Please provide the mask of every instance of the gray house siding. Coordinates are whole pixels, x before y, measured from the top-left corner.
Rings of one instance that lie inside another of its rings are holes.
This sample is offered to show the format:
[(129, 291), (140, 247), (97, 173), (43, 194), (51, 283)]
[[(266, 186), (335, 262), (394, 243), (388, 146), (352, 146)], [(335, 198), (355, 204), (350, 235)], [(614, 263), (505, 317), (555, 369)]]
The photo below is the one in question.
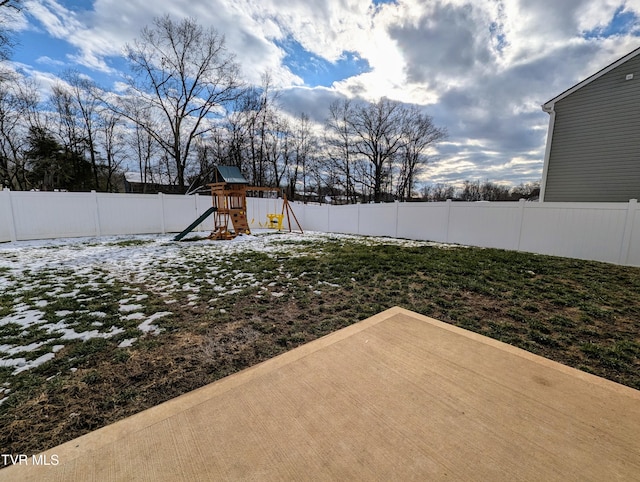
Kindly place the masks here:
[[(544, 201), (591, 202), (625, 202), (633, 198), (640, 198), (640, 55), (631, 59), (554, 103), (555, 117), (548, 160), (544, 196)], [(626, 80), (627, 74), (633, 74), (633, 79)]]

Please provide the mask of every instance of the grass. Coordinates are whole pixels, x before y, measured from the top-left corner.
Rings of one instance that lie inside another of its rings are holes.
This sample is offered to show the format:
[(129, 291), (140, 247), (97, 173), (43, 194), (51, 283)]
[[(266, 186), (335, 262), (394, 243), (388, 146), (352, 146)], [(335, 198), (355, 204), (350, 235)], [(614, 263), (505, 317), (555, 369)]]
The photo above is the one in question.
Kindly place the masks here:
[[(125, 331), (112, 337), (67, 342), (52, 361), (14, 376), (11, 369), (0, 367), (0, 387), (11, 387), (0, 408), (0, 453), (33, 453), (51, 447), (274, 356), (384, 310), (397, 305), (482, 334), (640, 390), (640, 269), (607, 264), (489, 249), (443, 247), (350, 237), (298, 242), (283, 237), (273, 252), (252, 251), (216, 253), (221, 245), (214, 243), (203, 251), (185, 247), (178, 262), (158, 260), (156, 277), (130, 276), (124, 281), (99, 283), (100, 273), (80, 275), (71, 271), (37, 272), (45, 285), (32, 286), (19, 295), (24, 300), (45, 300), (44, 316), (54, 322), (60, 310), (76, 310), (76, 331), (92, 328), (92, 310), (104, 313), (102, 330), (116, 325)], [(173, 313), (154, 322), (164, 330), (157, 336), (141, 336), (134, 321), (124, 319), (118, 311), (120, 299), (134, 297), (147, 314), (167, 310)], [(46, 341), (36, 326), (23, 334), (11, 323), (0, 326), (0, 345), (24, 336), (29, 342)], [(119, 249), (143, 250), (147, 244), (135, 240), (117, 243)], [(9, 294), (0, 292), (0, 316), (10, 312)], [(117, 348), (121, 340), (138, 337), (133, 347)], [(61, 299), (59, 294), (75, 291), (75, 297)]]

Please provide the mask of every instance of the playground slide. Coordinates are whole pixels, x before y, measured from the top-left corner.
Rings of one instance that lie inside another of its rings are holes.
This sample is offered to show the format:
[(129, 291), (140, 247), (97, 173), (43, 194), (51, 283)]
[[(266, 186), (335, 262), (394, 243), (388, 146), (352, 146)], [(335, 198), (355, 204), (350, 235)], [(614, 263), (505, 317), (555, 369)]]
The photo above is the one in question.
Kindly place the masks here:
[(210, 215), (218, 209), (215, 207), (211, 207), (206, 211), (198, 218), (183, 231), (179, 234), (174, 237), (174, 241), (179, 241), (190, 232)]

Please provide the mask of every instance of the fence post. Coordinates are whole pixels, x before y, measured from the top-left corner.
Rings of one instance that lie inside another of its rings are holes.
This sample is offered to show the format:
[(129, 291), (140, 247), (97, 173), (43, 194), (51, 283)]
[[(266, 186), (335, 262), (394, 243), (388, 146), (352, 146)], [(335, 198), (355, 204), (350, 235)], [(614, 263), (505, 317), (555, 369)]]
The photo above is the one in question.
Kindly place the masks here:
[(98, 237), (102, 236), (101, 230), (101, 226), (100, 213), (98, 195), (95, 190), (90, 190), (93, 198), (94, 210), (94, 220), (95, 236)]
[(520, 251), (522, 232), (523, 231), (524, 217), (525, 206), (527, 201), (522, 197), (519, 201), (519, 230), (517, 238), (517, 244), (515, 247), (515, 251)]
[[(201, 215), (199, 207), (199, 200), (200, 194), (195, 192), (194, 197), (196, 216), (196, 220)], [(201, 224), (196, 228), (198, 232), (202, 231), (202, 224)]]
[(164, 193), (160, 192), (158, 194), (159, 200), (160, 216), (161, 230), (161, 234), (166, 234), (165, 225), (165, 219), (164, 198)]
[(7, 197), (6, 212), (6, 217), (8, 222), (10, 242), (16, 242), (17, 238), (15, 222), (15, 218), (13, 210), (12, 197), (10, 188), (4, 188), (3, 191), (4, 195)]
[(631, 241), (634, 225), (634, 221), (637, 208), (637, 199), (630, 199), (628, 205), (626, 216), (625, 226), (623, 234), (618, 262), (622, 265), (627, 265), (629, 261), (629, 253), (631, 246)]
[(395, 203), (395, 229), (394, 238), (398, 238), (398, 231), (399, 213), (399, 206), (400, 204), (398, 200), (396, 200)]
[(446, 238), (445, 242), (449, 244), (450, 234), (450, 222), (451, 214), (452, 202), (451, 198), (446, 200), (447, 211), (446, 232)]
[(332, 205), (328, 203), (326, 204), (327, 208), (327, 232), (329, 233), (333, 232), (331, 230), (330, 222), (331, 224), (331, 219), (330, 210)]

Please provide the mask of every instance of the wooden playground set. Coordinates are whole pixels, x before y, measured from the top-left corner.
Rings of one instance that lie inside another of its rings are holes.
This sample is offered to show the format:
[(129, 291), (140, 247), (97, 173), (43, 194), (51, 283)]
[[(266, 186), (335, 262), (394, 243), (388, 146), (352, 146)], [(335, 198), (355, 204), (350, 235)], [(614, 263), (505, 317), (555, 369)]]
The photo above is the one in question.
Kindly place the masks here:
[(249, 186), (247, 181), (242, 175), (239, 169), (234, 166), (217, 166), (215, 173), (215, 182), (207, 185), (211, 190), (212, 206), (188, 227), (173, 239), (179, 241), (212, 214), (214, 215), (214, 228), (208, 238), (215, 240), (229, 240), (243, 234), (251, 234), (247, 213), (247, 193), (267, 193), (283, 200), (281, 212), (273, 212), (267, 214), (268, 221), (266, 227), (281, 231), (286, 217), (289, 232), (293, 231), (291, 218), (294, 219), (299, 231), (303, 231), (287, 199), (286, 195), (281, 188)]

